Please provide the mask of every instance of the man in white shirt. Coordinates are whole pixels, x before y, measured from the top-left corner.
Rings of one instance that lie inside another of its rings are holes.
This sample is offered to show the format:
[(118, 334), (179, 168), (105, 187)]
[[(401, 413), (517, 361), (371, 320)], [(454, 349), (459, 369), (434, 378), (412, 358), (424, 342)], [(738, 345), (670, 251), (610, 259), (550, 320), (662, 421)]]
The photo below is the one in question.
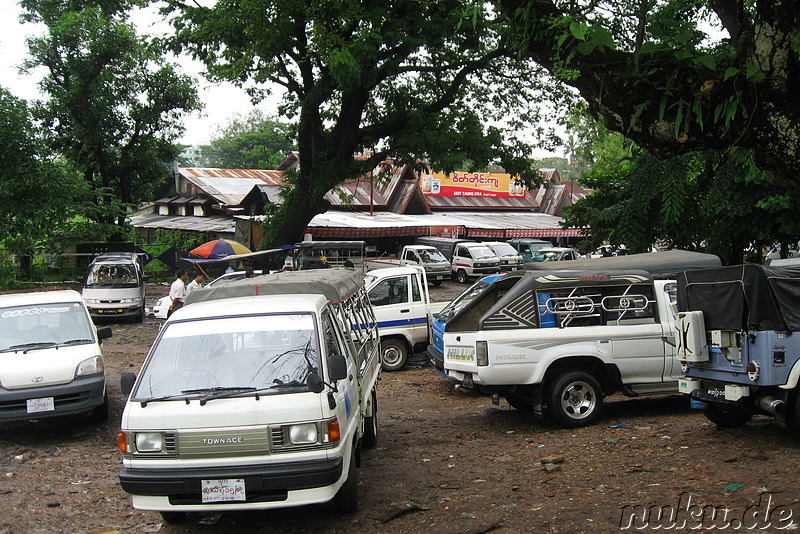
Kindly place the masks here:
[(171, 300), (171, 304), (167, 316), (168, 317), (176, 310), (183, 306), (186, 293), (186, 289), (185, 282), (188, 277), (188, 275), (185, 269), (179, 269), (176, 274), (177, 278), (170, 286), (169, 296)]
[(186, 296), (188, 296), (191, 292), (200, 287), (205, 275), (201, 273), (197, 273), (194, 278), (186, 287)]

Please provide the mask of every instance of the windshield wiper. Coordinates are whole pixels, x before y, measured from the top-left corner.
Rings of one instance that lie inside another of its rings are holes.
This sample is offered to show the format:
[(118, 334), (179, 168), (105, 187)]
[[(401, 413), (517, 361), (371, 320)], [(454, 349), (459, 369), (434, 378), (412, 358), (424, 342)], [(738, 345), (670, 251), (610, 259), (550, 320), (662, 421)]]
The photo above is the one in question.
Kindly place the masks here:
[(290, 382), (282, 382), (276, 379), (274, 384), (268, 387), (261, 388), (249, 387), (212, 388), (207, 388), (210, 390), (215, 390), (217, 393), (210, 394), (200, 399), (200, 406), (205, 405), (207, 401), (211, 400), (227, 398), (234, 398), (243, 395), (248, 395), (255, 394), (256, 400), (259, 400), (259, 393), (286, 388), (299, 387), (304, 387), (308, 384), (299, 381), (295, 379)]
[(256, 389), (255, 387), (247, 386), (234, 386), (232, 387), (211, 387), (191, 389), (187, 390), (184, 390), (180, 393), (185, 394), (210, 393), (237, 391), (235, 392), (246, 391), (251, 391)]
[(6, 352), (17, 351), (22, 350), (23, 354), (25, 354), (31, 350), (35, 350), (57, 346), (57, 343), (53, 341), (49, 341), (45, 342), (34, 342), (9, 346), (7, 349), (3, 349), (1, 352)]
[(60, 344), (61, 345), (70, 345), (88, 343), (90, 343), (94, 340), (90, 339), (73, 339), (71, 340), (65, 341)]

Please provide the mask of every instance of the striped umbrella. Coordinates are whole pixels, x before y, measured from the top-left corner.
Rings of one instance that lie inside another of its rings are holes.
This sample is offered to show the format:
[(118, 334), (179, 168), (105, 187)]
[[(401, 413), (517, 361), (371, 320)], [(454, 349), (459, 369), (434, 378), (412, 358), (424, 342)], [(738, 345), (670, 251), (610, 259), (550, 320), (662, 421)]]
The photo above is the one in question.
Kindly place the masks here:
[(224, 239), (219, 239), (207, 242), (197, 247), (189, 252), (190, 256), (194, 256), (209, 259), (221, 259), (234, 254), (242, 254), (251, 252), (247, 247), (235, 241)]

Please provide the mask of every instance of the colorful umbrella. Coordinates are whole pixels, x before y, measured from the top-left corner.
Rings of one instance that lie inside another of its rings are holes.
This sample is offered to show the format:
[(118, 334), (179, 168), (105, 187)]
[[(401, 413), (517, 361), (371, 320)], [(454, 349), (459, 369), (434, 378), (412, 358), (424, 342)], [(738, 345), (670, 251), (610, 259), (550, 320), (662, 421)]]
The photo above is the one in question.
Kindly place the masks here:
[(234, 254), (242, 254), (251, 252), (247, 247), (235, 241), (224, 239), (219, 239), (207, 242), (197, 247), (189, 252), (190, 256), (197, 256), (208, 259), (221, 259)]

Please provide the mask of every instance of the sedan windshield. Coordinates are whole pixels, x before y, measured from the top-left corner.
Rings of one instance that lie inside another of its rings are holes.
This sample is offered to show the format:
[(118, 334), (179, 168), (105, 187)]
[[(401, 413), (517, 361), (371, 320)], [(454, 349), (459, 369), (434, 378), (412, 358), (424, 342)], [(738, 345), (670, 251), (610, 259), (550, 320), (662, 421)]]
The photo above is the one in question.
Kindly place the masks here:
[(183, 395), (206, 395), (215, 391), (240, 389), (244, 391), (270, 389), (270, 393), (288, 393), (308, 390), (305, 383), (310, 372), (319, 372), (319, 351), (316, 340), (313, 316), (306, 314), (255, 316), (206, 319), (168, 324), (145, 364), (133, 399), (140, 400), (174, 396), (181, 399)]
[(94, 343), (94, 334), (90, 325), (90, 321), (83, 306), (78, 303), (53, 303), (12, 307), (0, 309), (0, 352), (69, 344)]

